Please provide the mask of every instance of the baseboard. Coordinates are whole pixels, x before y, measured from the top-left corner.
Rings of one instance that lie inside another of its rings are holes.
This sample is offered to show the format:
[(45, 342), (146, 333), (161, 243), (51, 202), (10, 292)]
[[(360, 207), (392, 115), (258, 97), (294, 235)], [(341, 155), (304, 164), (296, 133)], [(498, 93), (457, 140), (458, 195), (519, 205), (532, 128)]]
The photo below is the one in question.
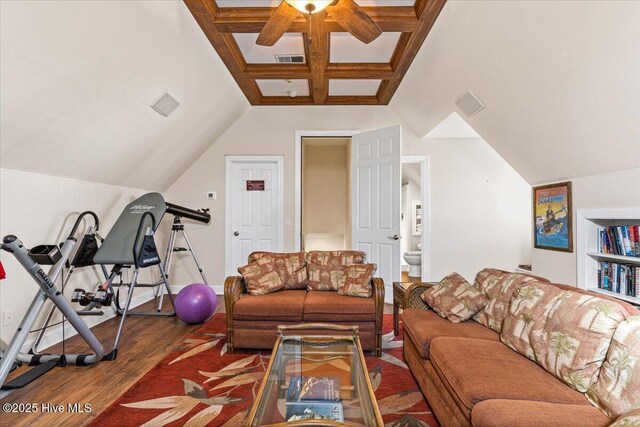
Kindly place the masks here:
[[(63, 341), (63, 331), (62, 324), (49, 329), (44, 335), (39, 346), (40, 349), (45, 349)], [(104, 309), (105, 314), (101, 316), (88, 316), (81, 319), (91, 328), (108, 320), (116, 316), (115, 311), (110, 307)], [(148, 291), (133, 296), (130, 308), (134, 308), (154, 299), (153, 290)], [(70, 323), (65, 322), (64, 333), (64, 339), (77, 335), (77, 332)], [(27, 339), (22, 348), (22, 352), (28, 352), (34, 344), (37, 337), (34, 336)], [(174, 295), (188, 285), (174, 285), (170, 287)], [(223, 295), (223, 286), (212, 286), (217, 295)], [(106, 348), (110, 348), (111, 343), (103, 343)]]

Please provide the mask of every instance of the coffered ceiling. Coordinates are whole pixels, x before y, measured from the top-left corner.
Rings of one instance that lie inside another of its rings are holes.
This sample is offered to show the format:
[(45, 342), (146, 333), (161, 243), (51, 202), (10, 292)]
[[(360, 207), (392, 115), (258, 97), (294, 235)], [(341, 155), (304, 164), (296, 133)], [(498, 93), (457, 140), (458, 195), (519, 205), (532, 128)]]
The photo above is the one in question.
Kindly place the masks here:
[[(447, 0), (355, 0), (384, 32), (370, 44), (364, 44), (347, 32), (324, 11), (313, 14), (309, 23), (308, 16), (300, 14), (281, 39), (269, 47), (256, 45), (256, 40), (265, 23), (281, 2), (277, 0), (183, 0), (239, 86), (252, 105), (387, 105), (391, 99)], [(278, 63), (275, 55), (296, 55), (304, 58), (298, 63)], [(306, 42), (311, 27), (312, 44)]]

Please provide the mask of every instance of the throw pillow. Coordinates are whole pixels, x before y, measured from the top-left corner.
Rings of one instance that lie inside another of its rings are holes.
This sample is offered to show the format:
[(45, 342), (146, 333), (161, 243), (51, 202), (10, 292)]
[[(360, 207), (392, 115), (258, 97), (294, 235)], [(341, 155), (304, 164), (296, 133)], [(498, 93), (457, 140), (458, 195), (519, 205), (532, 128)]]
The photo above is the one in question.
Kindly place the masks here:
[(347, 265), (358, 264), (364, 263), (366, 259), (365, 253), (360, 251), (312, 251), (308, 253), (306, 258), (307, 262), (308, 279), (307, 290), (336, 291), (344, 284), (344, 274), (343, 267)]
[(310, 263), (307, 264), (308, 276), (307, 290), (326, 291), (337, 291), (342, 285), (343, 287), (345, 278), (344, 271), (342, 266), (333, 267), (320, 265)]
[(307, 285), (308, 275), (306, 264), (305, 256), (304, 252), (290, 253), (278, 253), (259, 251), (250, 254), (248, 258), (249, 263), (265, 257), (271, 259), (274, 263), (277, 272), (284, 283), (284, 289), (305, 289)]
[[(618, 303), (591, 295), (567, 290), (562, 290), (550, 284), (535, 282), (529, 282), (517, 289), (510, 305), (509, 313), (505, 319), (501, 336), (502, 342), (522, 354), (530, 358), (550, 373), (577, 391), (584, 393), (596, 381), (612, 337), (620, 322), (624, 321), (626, 310)], [(524, 348), (518, 347), (524, 343)]]
[(344, 275), (344, 281), (338, 289), (338, 294), (357, 297), (371, 298), (373, 294), (371, 279), (377, 269), (377, 264), (363, 264), (361, 265), (351, 265), (343, 267)]
[(524, 283), (536, 280), (535, 278), (527, 275), (515, 273), (503, 273), (501, 277), (494, 281), (492, 275), (490, 280), (485, 280), (478, 282), (476, 277), (476, 282), (480, 287), (479, 289), (487, 296), (488, 301), (484, 309), (480, 311), (472, 318), (477, 322), (493, 330), (498, 333), (501, 333), (503, 321), (507, 313), (510, 301), (513, 293), (518, 287)]
[(278, 291), (284, 288), (284, 283), (276, 271), (274, 262), (266, 258), (261, 258), (250, 264), (238, 268), (238, 272), (242, 275), (249, 295), (262, 295)]
[(628, 318), (618, 326), (609, 347), (606, 358), (602, 366), (598, 379), (587, 391), (587, 398), (610, 418), (614, 418), (634, 408), (640, 408), (640, 316), (634, 316)]
[(436, 313), (454, 323), (458, 323), (469, 319), (486, 305), (487, 299), (485, 295), (466, 281), (463, 277), (456, 273), (452, 273), (430, 288), (420, 296)]

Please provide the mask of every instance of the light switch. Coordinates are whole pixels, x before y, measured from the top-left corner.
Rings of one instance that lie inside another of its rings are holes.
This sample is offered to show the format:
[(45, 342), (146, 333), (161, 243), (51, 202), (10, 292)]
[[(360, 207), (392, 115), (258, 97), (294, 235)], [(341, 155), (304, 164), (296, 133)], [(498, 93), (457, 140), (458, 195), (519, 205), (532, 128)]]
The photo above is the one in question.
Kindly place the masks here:
[(285, 226), (291, 226), (292, 224), (291, 218), (290, 217), (286, 217), (285, 220)]
[(207, 195), (207, 199), (213, 200), (217, 200), (217, 192), (208, 192)]

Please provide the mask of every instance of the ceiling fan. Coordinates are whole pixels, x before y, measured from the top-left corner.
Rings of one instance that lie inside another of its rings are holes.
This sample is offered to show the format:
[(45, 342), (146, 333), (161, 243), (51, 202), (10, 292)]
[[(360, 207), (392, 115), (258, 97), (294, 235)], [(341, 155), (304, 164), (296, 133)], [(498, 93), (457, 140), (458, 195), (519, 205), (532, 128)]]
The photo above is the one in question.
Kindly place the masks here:
[(277, 42), (293, 23), (300, 12), (308, 13), (310, 22), (311, 14), (326, 10), (328, 15), (356, 38), (367, 44), (376, 39), (382, 32), (378, 25), (373, 20), (354, 0), (283, 0), (264, 26), (255, 43), (264, 46), (272, 46)]

